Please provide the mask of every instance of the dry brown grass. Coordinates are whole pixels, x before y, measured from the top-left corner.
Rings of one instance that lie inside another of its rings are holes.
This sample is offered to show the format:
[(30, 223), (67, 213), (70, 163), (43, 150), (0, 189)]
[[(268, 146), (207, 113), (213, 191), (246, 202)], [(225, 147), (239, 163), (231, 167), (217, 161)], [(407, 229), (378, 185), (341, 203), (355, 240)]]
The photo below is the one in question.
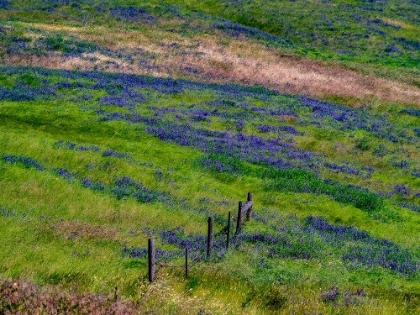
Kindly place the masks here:
[(113, 295), (107, 296), (89, 293), (76, 293), (64, 290), (58, 286), (51, 286), (39, 287), (32, 283), (19, 279), (0, 279), (0, 299), (2, 302), (0, 305), (0, 314), (10, 315), (15, 314), (27, 315), (64, 314), (68, 315), (72, 314), (83, 315), (81, 314), (98, 315), (106, 314), (119, 315), (144, 314), (140, 307), (132, 302), (119, 299), (114, 297)]
[(222, 51), (212, 43), (203, 43), (198, 50), (204, 53), (202, 58), (230, 64), (233, 68), (226, 71), (222, 68), (205, 67), (206, 73), (222, 79), (228, 78), (233, 81), (248, 84), (258, 84), (278, 90), (295, 94), (305, 94), (317, 97), (324, 97), (328, 95), (336, 95), (363, 100), (375, 97), (380, 100), (385, 101), (420, 104), (420, 89), (409, 85), (372, 76), (364, 76), (353, 71), (347, 70), (338, 65), (327, 65), (323, 63), (284, 54), (271, 50), (262, 51), (259, 55), (254, 54), (259, 48), (250, 46), (246, 51), (244, 45), (233, 42)]
[(53, 230), (61, 236), (71, 239), (83, 238), (90, 239), (106, 239), (110, 240), (115, 239), (117, 232), (116, 230), (107, 228), (103, 226), (98, 225), (94, 226), (73, 221), (73, 222), (64, 221), (60, 221), (52, 226)]
[(413, 29), (415, 28), (414, 26), (403, 21), (387, 18), (383, 17), (382, 20), (387, 23), (395, 26), (399, 26), (403, 28), (409, 29)]
[(159, 76), (169, 76), (162, 71), (153, 71), (141, 67), (130, 65), (130, 64), (115, 58), (111, 58), (104, 56), (94, 61), (89, 60), (88, 58), (76, 57), (66, 57), (58, 53), (40, 57), (36, 56), (25, 57), (19, 56), (4, 56), (3, 61), (8, 64), (16, 64), (26, 66), (32, 66), (41, 67), (49, 69), (58, 69), (69, 70), (88, 71), (95, 70), (116, 73), (124, 72), (125, 73), (150, 75)]
[[(176, 34), (153, 29), (146, 33), (124, 30), (118, 31), (109, 36), (109, 30), (103, 27), (67, 27), (45, 24), (36, 24), (32, 26), (48, 31), (58, 31), (84, 39), (112, 49), (116, 49), (131, 53), (134, 59), (139, 50), (154, 53), (153, 69), (136, 63), (130, 63), (121, 59), (107, 57), (99, 54), (71, 57), (65, 57), (57, 53), (44, 57), (21, 57), (9, 56), (3, 59), (7, 63), (38, 66), (57, 69), (94, 70), (161, 76), (184, 77), (213, 82), (231, 82), (252, 85), (260, 85), (287, 93), (323, 98), (333, 95), (354, 100), (353, 106), (358, 106), (369, 100), (376, 100), (386, 102), (394, 102), (420, 105), (420, 89), (415, 86), (349, 70), (338, 64), (329, 64), (318, 61), (310, 60), (281, 52), (244, 39), (226, 40), (224, 44), (219, 37), (209, 35), (197, 38), (186, 38)], [(186, 68), (196, 69), (196, 72), (186, 71)]]

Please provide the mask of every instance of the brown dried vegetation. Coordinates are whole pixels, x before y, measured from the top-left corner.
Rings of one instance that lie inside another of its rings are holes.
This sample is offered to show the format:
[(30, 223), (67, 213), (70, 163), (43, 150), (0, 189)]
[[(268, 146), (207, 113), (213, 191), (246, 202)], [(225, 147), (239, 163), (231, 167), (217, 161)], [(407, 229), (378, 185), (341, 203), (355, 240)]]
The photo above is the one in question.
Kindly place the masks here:
[[(349, 70), (338, 64), (329, 64), (319, 61), (310, 60), (278, 51), (245, 39), (230, 39), (222, 42), (220, 38), (212, 35), (194, 38), (185, 38), (177, 34), (154, 30), (147, 34), (136, 31), (122, 30), (113, 35), (111, 41), (106, 29), (102, 27), (83, 28), (36, 24), (35, 26), (46, 31), (60, 31), (68, 35), (74, 35), (82, 39), (91, 41), (114, 50), (121, 50), (132, 55), (135, 62), (104, 56), (98, 53), (79, 56), (64, 56), (57, 52), (44, 57), (29, 56), (25, 57), (7, 56), (3, 59), (7, 63), (38, 66), (49, 68), (73, 70), (94, 70), (163, 76), (191, 78), (214, 82), (232, 82), (253, 85), (260, 85), (283, 92), (323, 98), (333, 95), (354, 99), (356, 106), (373, 99), (389, 102), (396, 102), (420, 105), (420, 89), (415, 86)], [(155, 57), (148, 59), (140, 56), (145, 52), (152, 53)], [(143, 63), (137, 62), (143, 58)]]
[(60, 235), (70, 239), (84, 238), (89, 239), (106, 239), (110, 240), (115, 239), (117, 232), (116, 230), (109, 229), (105, 227), (97, 225), (95, 226), (90, 225), (76, 222), (60, 221), (51, 227)]
[(8, 315), (15, 314), (27, 315), (56, 314), (64, 315), (77, 314), (101, 315), (105, 314), (114, 315), (123, 315), (140, 314), (138, 305), (128, 301), (120, 300), (114, 295), (107, 297), (99, 294), (85, 293), (81, 294), (64, 291), (57, 287), (46, 287), (40, 288), (35, 286), (20, 279), (16, 280), (9, 279), (0, 281), (0, 314)]

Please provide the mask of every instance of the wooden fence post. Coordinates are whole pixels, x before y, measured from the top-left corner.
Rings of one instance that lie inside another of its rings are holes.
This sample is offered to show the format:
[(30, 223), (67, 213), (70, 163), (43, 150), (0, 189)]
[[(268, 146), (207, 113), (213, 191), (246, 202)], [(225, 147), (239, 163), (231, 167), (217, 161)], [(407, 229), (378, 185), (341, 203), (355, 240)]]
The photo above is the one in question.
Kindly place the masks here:
[(238, 209), (237, 224), (236, 229), (236, 233), (235, 233), (236, 235), (240, 233), (241, 228), (242, 224), (242, 201), (239, 201)]
[[(251, 217), (253, 208), (252, 206), (247, 210), (246, 219), (248, 221), (249, 221)], [(253, 197), (252, 193), (248, 193), (248, 197), (247, 200), (248, 202), (252, 202), (253, 201)]]
[(114, 301), (117, 302), (118, 301), (118, 297), (119, 291), (118, 286), (115, 286), (114, 295)]
[(211, 251), (211, 249), (213, 245), (213, 231), (214, 219), (213, 217), (209, 217), (208, 220), (208, 229), (207, 246), (207, 259), (211, 258), (210, 257)]
[(155, 273), (155, 253), (156, 255), (155, 247), (155, 243), (153, 239), (149, 239), (148, 242), (148, 262), (149, 282), (153, 283), (152, 282), (154, 281)]
[(188, 278), (188, 249), (186, 246), (185, 251), (185, 277)]
[(231, 211), (229, 211), (228, 214), (227, 231), (226, 250), (227, 249), (229, 248), (230, 238), (230, 233), (231, 217)]

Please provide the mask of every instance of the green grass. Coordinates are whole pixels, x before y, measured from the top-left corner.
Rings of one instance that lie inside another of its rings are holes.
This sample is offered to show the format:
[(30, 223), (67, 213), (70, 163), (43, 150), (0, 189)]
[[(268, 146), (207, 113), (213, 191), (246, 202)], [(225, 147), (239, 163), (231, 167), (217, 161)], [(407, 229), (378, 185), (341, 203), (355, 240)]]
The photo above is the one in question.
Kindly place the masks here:
[[(400, 112), (408, 107), (403, 104), (370, 102), (370, 105), (347, 113), (348, 107), (331, 106), (351, 116), (355, 125), (347, 126), (330, 111), (324, 117), (299, 96), (283, 95), (262, 87), (211, 84), (181, 80), (162, 80), (147, 76), (124, 76), (99, 72), (53, 71), (32, 67), (0, 66), (0, 87), (0, 278), (22, 278), (43, 287), (51, 286), (70, 292), (92, 292), (109, 296), (118, 285), (123, 300), (137, 302), (139, 310), (163, 314), (338, 314), (415, 314), (419, 312), (420, 283), (419, 208), (420, 178), (412, 174), (420, 170), (419, 136), (415, 130), (420, 124), (418, 115)], [(135, 29), (149, 36), (165, 36), (171, 27), (186, 38), (223, 34), (221, 41), (230, 39), (221, 17), (282, 37), (276, 40), (248, 29), (248, 40), (267, 44), (272, 48), (310, 58), (329, 59), (360, 71), (375, 71), (384, 77), (401, 71), (417, 75), (417, 51), (398, 44), (403, 53), (388, 57), (384, 44), (398, 36), (416, 41), (418, 19), (413, 12), (417, 5), (408, 2), (398, 11), (393, 0), (386, 4), (349, 1), (330, 3), (309, 2), (306, 11), (302, 10), (303, 2), (269, 1), (238, 2), (212, 1), (199, 2), (168, 0), (163, 3), (151, 1), (111, 2), (103, 6), (136, 5), (143, 7), (155, 20), (126, 22), (96, 9), (86, 2), (54, 6), (48, 13), (43, 1), (13, 1), (14, 9), (1, 12), (0, 41), (8, 48), (21, 41), (31, 44), (23, 53), (29, 56), (51, 52), (73, 54), (100, 51), (105, 48), (93, 41), (28, 27), (28, 23), (54, 22), (64, 26), (87, 27), (96, 23), (113, 31)], [(208, 215), (215, 216), (215, 232), (224, 230), (228, 212), (235, 216), (239, 200), (245, 200), (247, 192), (253, 192), (255, 217), (246, 223), (240, 241), (227, 252), (220, 251), (209, 259), (192, 263), (188, 280), (184, 276), (182, 255), (159, 263), (156, 283), (147, 282), (147, 257), (135, 258), (123, 253), (124, 249), (145, 248), (149, 237), (155, 238), (159, 249), (181, 252), (184, 250), (161, 237), (160, 232), (174, 231), (185, 236), (206, 234)], [(298, 149), (312, 151), (314, 164), (306, 164), (295, 157), (287, 159), (293, 166), (278, 169), (263, 159), (271, 154), (268, 149), (255, 160), (235, 153), (235, 144), (226, 152), (218, 153), (216, 144), (224, 137), (212, 136), (181, 146), (179, 135), (169, 140), (152, 132), (151, 127), (167, 127), (168, 134), (181, 125), (197, 133), (226, 132), (233, 136), (258, 137), (259, 141), (280, 140), (292, 153)], [(354, 249), (372, 256), (381, 254), (400, 263), (413, 262), (416, 270), (406, 273), (380, 263), (352, 265), (344, 257)], [(339, 32), (353, 34), (373, 31), (363, 23), (376, 18), (375, 12), (363, 9), (384, 6), (381, 20), (389, 24), (374, 22), (376, 30), (386, 30), (386, 34), (353, 41), (361, 47), (349, 53), (339, 52), (350, 43)], [(360, 232), (366, 239), (317, 230), (309, 224), (312, 217), (321, 217), (334, 228)], [(358, 99), (330, 96), (325, 100), (354, 106)], [(276, 243), (247, 240), (247, 235), (276, 236)], [(326, 166), (326, 162), (361, 171), (357, 173), (335, 170)], [(144, 119), (134, 123), (127, 119), (106, 120), (107, 115)], [(121, 187), (118, 181), (127, 176), (136, 184)], [(36, 46), (34, 33), (46, 40), (45, 46)], [(350, 13), (361, 14), (362, 30)], [(393, 28), (390, 19), (404, 24), (401, 29)], [(392, 256), (380, 250), (387, 245)], [(275, 128), (264, 132), (264, 124)], [(286, 119), (290, 111), (297, 117)], [(311, 8), (318, 9), (308, 18)], [(24, 41), (29, 31), (32, 39)], [(360, 121), (373, 127), (364, 128)]]
[[(215, 214), (225, 216), (229, 210), (235, 212), (237, 200), (244, 199), (248, 191), (254, 192), (256, 212), (269, 211), (285, 223), (289, 214), (297, 214), (296, 223), (310, 215), (319, 215), (338, 225), (352, 225), (398, 244), (418, 255), (417, 235), (420, 221), (417, 213), (396, 207), (387, 199), (370, 210), (343, 195), (331, 200), (329, 189), (344, 186), (348, 178), (337, 178), (335, 183), (327, 184), (310, 172), (301, 170), (280, 170), (263, 165), (255, 165), (220, 155), (206, 155), (195, 149), (164, 142), (148, 134), (142, 125), (119, 122), (99, 122), (95, 112), (96, 100), (88, 104), (57, 100), (48, 101), (3, 102), (0, 111), (2, 121), (0, 141), (2, 154), (30, 157), (43, 165), (42, 171), (20, 164), (10, 164), (1, 159), (0, 164), (1, 205), (16, 215), (2, 218), (2, 251), (1, 268), (3, 277), (23, 277), (44, 285), (62, 285), (82, 291), (111, 292), (116, 284), (124, 295), (165, 311), (181, 312), (180, 304), (170, 304), (167, 295), (160, 301), (157, 295), (146, 298), (142, 294), (151, 294), (142, 283), (146, 281), (146, 261), (121, 256), (123, 246), (146, 247), (148, 234), (144, 232), (145, 227), (160, 230), (173, 229), (179, 226), (187, 233), (206, 234), (206, 215), (196, 211), (202, 207)], [(332, 286), (338, 286), (342, 292), (363, 288), (369, 296), (361, 305), (349, 309), (344, 306), (344, 294), (339, 303), (344, 312), (376, 312), (375, 303), (391, 296), (389, 287), (397, 285), (401, 295), (419, 291), (417, 276), (412, 279), (378, 268), (371, 270), (348, 269), (341, 263), (334, 247), (325, 246), (319, 238), (320, 253), (314, 259), (306, 260), (265, 258), (267, 249), (246, 245), (230, 253), (219, 263), (201, 263), (192, 269), (192, 279), (183, 281), (182, 271), (172, 271), (163, 265), (159, 270), (158, 283), (169, 282), (174, 291), (170, 295), (181, 297), (209, 292), (213, 295), (211, 302), (198, 298), (201, 307), (218, 310), (212, 303), (227, 303), (227, 297), (233, 298), (232, 313), (259, 309), (263, 312), (291, 309), (299, 310), (298, 303), (288, 294), (293, 291), (297, 296), (314, 299), (313, 307), (328, 312), (334, 311), (319, 297)], [(88, 177), (109, 186), (113, 183), (115, 177), (129, 176), (151, 189), (168, 193), (178, 199), (185, 198), (186, 204), (176, 202), (173, 207), (161, 202), (139, 203), (133, 198), (118, 199), (110, 193), (87, 189), (76, 179), (69, 182), (57, 175), (54, 169), (67, 168), (79, 178)], [(180, 93), (169, 97), (156, 93), (150, 102), (156, 106), (185, 108), (200, 101), (207, 102), (213, 98), (211, 90), (205, 93)], [(98, 152), (70, 150), (56, 145), (60, 139), (86, 146), (95, 145), (102, 149)], [(202, 168), (202, 160), (221, 161), (230, 166), (226, 172)], [(270, 228), (253, 220), (245, 228), (246, 232), (270, 232)], [(130, 154), (127, 158), (105, 157), (101, 152), (106, 148)], [(317, 193), (302, 194), (294, 192), (300, 184), (309, 185), (312, 181)], [(394, 295), (387, 303), (385, 314), (399, 303), (400, 295)], [(24, 76), (20, 79), (28, 85), (40, 80), (36, 74), (29, 83)], [(212, 128), (224, 128), (222, 124), (211, 124)], [(158, 239), (158, 244), (162, 249), (168, 246)], [(145, 105), (138, 108), (146, 116)], [(170, 263), (182, 265), (182, 259)], [(415, 305), (407, 303), (407, 312)], [(224, 227), (220, 221), (215, 230)], [(11, 81), (6, 81), (3, 86), (11, 86)], [(100, 227), (99, 232), (92, 232), (96, 226)], [(267, 289), (275, 282), (275, 289)], [(261, 259), (266, 261), (261, 269)], [(302, 128), (309, 134), (311, 129)], [(162, 171), (162, 177), (155, 172)]]

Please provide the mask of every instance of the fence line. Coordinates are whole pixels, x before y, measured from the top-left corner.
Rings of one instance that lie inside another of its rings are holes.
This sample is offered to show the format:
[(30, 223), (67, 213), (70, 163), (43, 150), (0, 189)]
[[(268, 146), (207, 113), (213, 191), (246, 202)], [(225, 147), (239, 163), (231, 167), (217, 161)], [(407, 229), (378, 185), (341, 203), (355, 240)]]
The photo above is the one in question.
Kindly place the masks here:
[(231, 211), (229, 211), (228, 214), (227, 229), (227, 233), (226, 248), (228, 251), (230, 240), (230, 234), (231, 218)]
[(213, 235), (214, 219), (213, 217), (209, 217), (208, 220), (208, 227), (207, 244), (207, 259), (209, 259), (210, 258), (211, 250), (213, 246)]
[(235, 235), (239, 234), (241, 232), (242, 226), (242, 211), (243, 205), (242, 201), (239, 201), (238, 208), (237, 220), (236, 229)]
[(247, 205), (250, 207), (246, 210), (246, 221), (249, 221), (252, 215), (253, 207), (253, 195), (252, 193), (248, 193), (247, 201)]
[(188, 247), (186, 247), (185, 250), (185, 278), (188, 278)]
[(247, 221), (249, 221), (251, 217), (252, 212), (253, 200), (252, 193), (248, 193), (248, 196), (247, 201), (244, 205), (242, 201), (239, 201), (238, 209), (237, 222), (236, 231), (236, 235), (240, 233), (243, 225), (243, 219), (245, 214), (246, 220)]
[(149, 282), (153, 283), (152, 282), (154, 281), (155, 273), (155, 261), (156, 255), (155, 244), (154, 239), (149, 239), (148, 242), (148, 270)]
[[(252, 215), (253, 207), (253, 197), (252, 193), (248, 193), (247, 200), (246, 204), (239, 200), (238, 207), (237, 222), (236, 227), (235, 236), (239, 235), (242, 229), (244, 218), (245, 217), (246, 221), (249, 221)], [(151, 283), (155, 280), (156, 266), (156, 252), (154, 239), (148, 239), (148, 268), (149, 282)], [(208, 217), (207, 244), (206, 258), (210, 260), (213, 245), (214, 241), (214, 217)], [(181, 266), (168, 266), (174, 268), (180, 268), (184, 267), (185, 277), (188, 278), (189, 268), (189, 250), (186, 246), (185, 251), (185, 264)], [(229, 211), (228, 215), (226, 235), (226, 250), (229, 250), (230, 240), (231, 218), (231, 211)]]

